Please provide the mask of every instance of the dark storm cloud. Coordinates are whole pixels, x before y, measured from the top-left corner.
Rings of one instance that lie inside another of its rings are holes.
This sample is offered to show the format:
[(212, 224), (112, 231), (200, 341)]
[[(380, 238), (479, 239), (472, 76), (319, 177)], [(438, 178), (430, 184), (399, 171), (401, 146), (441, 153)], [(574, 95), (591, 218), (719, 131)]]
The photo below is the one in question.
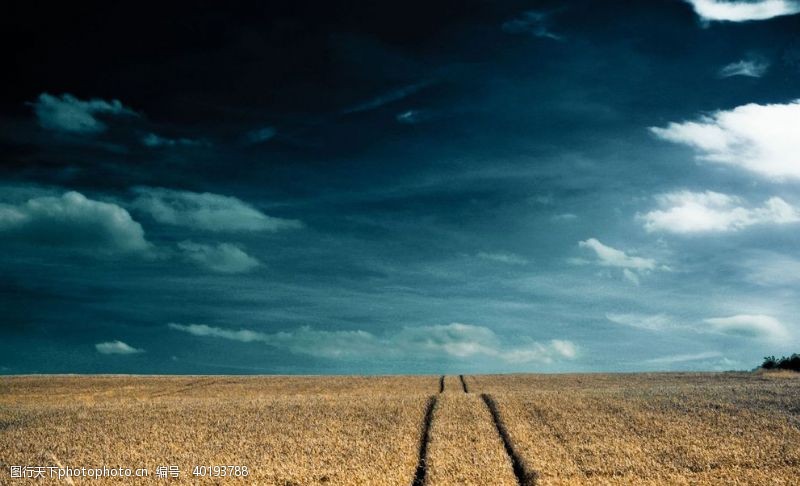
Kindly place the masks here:
[(245, 140), (249, 143), (256, 144), (265, 142), (271, 139), (275, 136), (276, 132), (275, 128), (269, 127), (265, 127), (256, 129), (250, 131), (245, 134)]
[(98, 118), (102, 115), (115, 116), (137, 116), (136, 112), (125, 106), (118, 100), (105, 101), (100, 99), (80, 100), (69, 94), (64, 94), (59, 97), (46, 93), (42, 93), (35, 102), (31, 103), (41, 126), (46, 129), (85, 134), (101, 133), (107, 129), (107, 125)]
[(355, 2), (193, 4), (29, 4), (0, 19), (15, 86), (0, 93), (0, 298), (6, 317), (0, 325), (0, 365), (5, 372), (454, 372), (750, 368), (764, 355), (794, 352), (800, 336), (798, 281), (784, 274), (800, 262), (796, 236), (800, 212), (797, 194), (797, 50), (800, 15), (792, 15), (794, 2), (664, 1), (646, 2)]
[(170, 138), (158, 135), (154, 133), (148, 133), (141, 138), (142, 145), (152, 148), (158, 148), (187, 147), (208, 145), (210, 143), (203, 140), (184, 138)]
[(550, 31), (548, 26), (549, 20), (549, 16), (547, 13), (538, 11), (526, 11), (518, 17), (507, 21), (502, 24), (503, 31), (512, 34), (529, 34), (538, 37), (547, 38), (555, 40), (563, 40), (561, 36)]

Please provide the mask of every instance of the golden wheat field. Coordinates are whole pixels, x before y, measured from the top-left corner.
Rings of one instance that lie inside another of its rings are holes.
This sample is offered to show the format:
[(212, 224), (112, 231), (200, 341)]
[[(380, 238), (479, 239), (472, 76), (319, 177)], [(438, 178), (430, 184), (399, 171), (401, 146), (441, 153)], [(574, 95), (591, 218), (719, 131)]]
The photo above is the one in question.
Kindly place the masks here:
[[(797, 484), (800, 477), (800, 381), (797, 374), (722, 373), (654, 374), (537, 375), (374, 377), (205, 377), (70, 376), (5, 377), (0, 380), (0, 484), (229, 484), (305, 485), (326, 484), (379, 485), (648, 484)], [(48, 479), (57, 468), (103, 468), (148, 468), (148, 477)], [(13, 465), (43, 467), (45, 479), (11, 477)], [(238, 470), (223, 466), (247, 466), (246, 477)], [(173, 478), (168, 467), (177, 465), (179, 477)], [(158, 466), (167, 478), (156, 477)]]

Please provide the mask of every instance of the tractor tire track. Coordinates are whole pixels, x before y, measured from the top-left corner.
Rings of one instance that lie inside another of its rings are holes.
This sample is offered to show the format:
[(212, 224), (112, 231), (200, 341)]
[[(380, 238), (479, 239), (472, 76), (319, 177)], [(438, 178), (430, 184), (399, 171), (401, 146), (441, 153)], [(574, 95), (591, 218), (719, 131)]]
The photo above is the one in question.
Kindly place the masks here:
[[(418, 460), (414, 478), (413, 477), (412, 486), (424, 486), (426, 482), (427, 470), (427, 464), (428, 448), (430, 441), (430, 432), (433, 415), (437, 400), (436, 396), (430, 396), (427, 402), (422, 429), (418, 454)], [(443, 377), (442, 378), (442, 387), (443, 385)]]
[(464, 393), (469, 393), (468, 387), (465, 381), (464, 376), (465, 375), (459, 375), (459, 377), (463, 390)]
[(159, 398), (169, 396), (182, 394), (186, 392), (226, 382), (226, 380), (220, 379), (198, 379), (189, 382), (175, 389), (153, 393), (149, 398)]
[(496, 403), (490, 395), (483, 393), (481, 397), (489, 410), (493, 420), (496, 429), (503, 443), (506, 452), (511, 460), (514, 473), (520, 486), (536, 486), (538, 478), (538, 474), (534, 471), (528, 469), (522, 459), (513, 447), (508, 431), (499, 414)]

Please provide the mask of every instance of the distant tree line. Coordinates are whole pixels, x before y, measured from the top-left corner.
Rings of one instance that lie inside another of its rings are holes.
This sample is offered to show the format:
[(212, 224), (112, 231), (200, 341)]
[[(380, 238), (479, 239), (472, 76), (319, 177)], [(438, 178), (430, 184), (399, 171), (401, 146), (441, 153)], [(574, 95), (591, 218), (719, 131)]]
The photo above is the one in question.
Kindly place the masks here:
[(774, 356), (765, 357), (763, 362), (761, 368), (766, 370), (781, 369), (797, 371), (800, 371), (800, 354), (795, 353), (788, 357), (782, 357), (778, 359)]

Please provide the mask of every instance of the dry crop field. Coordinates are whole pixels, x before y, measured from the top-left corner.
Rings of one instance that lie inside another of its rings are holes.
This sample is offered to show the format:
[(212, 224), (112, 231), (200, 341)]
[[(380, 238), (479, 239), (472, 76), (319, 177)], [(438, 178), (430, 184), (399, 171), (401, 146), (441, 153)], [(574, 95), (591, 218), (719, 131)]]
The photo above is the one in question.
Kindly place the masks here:
[[(53, 376), (0, 378), (0, 484), (64, 483), (69, 484), (266, 484), (270, 485), (357, 484), (381, 485), (658, 484), (797, 484), (800, 476), (800, 377), (791, 373), (710, 373), (680, 374), (640, 374), (357, 377), (221, 377)], [(148, 478), (45, 480), (11, 478), (13, 465), (76, 467), (148, 467)], [(248, 477), (194, 476), (194, 466), (247, 465)], [(156, 478), (157, 466), (179, 466), (180, 478)]]

